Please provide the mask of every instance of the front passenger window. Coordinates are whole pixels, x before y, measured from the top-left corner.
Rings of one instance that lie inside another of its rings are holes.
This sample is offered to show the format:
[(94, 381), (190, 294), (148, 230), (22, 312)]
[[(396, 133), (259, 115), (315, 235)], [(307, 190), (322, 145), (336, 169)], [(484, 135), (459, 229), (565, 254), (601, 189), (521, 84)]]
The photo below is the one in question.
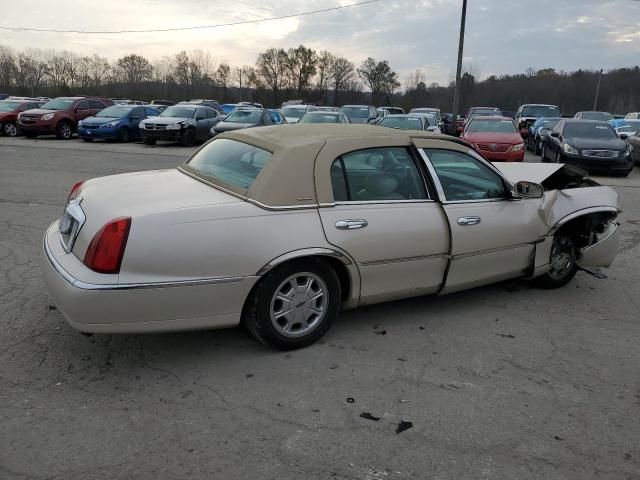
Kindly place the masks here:
[(452, 150), (430, 149), (424, 150), (437, 173), (447, 201), (468, 201), (506, 198), (507, 188), (501, 176), (495, 172), (481, 161), (461, 152)]
[(395, 201), (428, 199), (422, 178), (408, 150), (403, 147), (388, 147), (362, 150), (348, 153), (335, 160), (331, 168), (331, 179), (335, 201)]

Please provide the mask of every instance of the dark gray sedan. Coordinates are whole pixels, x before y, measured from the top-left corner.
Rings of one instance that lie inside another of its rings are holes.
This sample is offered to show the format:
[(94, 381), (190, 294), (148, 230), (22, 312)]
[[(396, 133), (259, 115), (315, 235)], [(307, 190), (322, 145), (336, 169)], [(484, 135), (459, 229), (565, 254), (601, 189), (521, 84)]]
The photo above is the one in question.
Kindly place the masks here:
[(248, 128), (272, 125), (275, 124), (269, 111), (264, 109), (248, 109), (237, 109), (228, 115), (220, 122), (215, 125), (210, 131), (210, 137), (213, 137), (218, 134), (229, 131)]

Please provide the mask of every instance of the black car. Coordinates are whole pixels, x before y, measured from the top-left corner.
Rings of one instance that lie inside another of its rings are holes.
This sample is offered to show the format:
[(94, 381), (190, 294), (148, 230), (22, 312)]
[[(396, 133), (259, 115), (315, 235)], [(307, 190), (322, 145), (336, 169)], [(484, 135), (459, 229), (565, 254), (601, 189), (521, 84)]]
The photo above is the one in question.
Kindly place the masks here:
[(631, 157), (632, 147), (624, 141), (627, 137), (619, 137), (610, 125), (604, 121), (569, 119), (561, 119), (545, 139), (542, 148), (542, 161), (569, 164), (582, 168), (590, 173), (603, 173), (624, 176), (628, 175), (633, 168), (633, 161)]
[(222, 117), (216, 110), (208, 107), (186, 104), (167, 107), (159, 116), (143, 120), (139, 125), (141, 135), (145, 144), (153, 145), (159, 140), (179, 142), (182, 146), (191, 146), (198, 141), (206, 141), (209, 137), (209, 132), (212, 127), (219, 122)]
[(227, 131), (271, 125), (275, 125), (271, 114), (267, 109), (245, 108), (237, 109), (232, 112), (210, 130), (210, 137)]

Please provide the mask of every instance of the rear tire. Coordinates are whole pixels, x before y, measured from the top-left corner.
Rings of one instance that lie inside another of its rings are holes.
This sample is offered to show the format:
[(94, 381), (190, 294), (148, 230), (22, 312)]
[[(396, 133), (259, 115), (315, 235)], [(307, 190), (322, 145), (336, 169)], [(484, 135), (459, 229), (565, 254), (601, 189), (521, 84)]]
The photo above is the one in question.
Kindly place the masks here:
[(297, 262), (291, 262), (275, 268), (262, 277), (250, 295), (243, 310), (243, 323), (255, 339), (267, 346), (281, 350), (290, 350), (304, 347), (315, 342), (327, 332), (339, 309), (341, 300), (340, 282), (335, 272), (328, 264), (317, 260), (310, 259)]
[(62, 121), (57, 124), (56, 130), (56, 136), (58, 139), (67, 140), (71, 139), (72, 135), (73, 135), (73, 131), (72, 127), (68, 121)]
[(542, 142), (538, 139), (534, 139), (534, 146), (533, 150), (536, 156), (541, 154), (542, 146)]
[(2, 125), (2, 133), (7, 136), (10, 137), (15, 137), (17, 136), (19, 132), (17, 127), (15, 123), (13, 122), (7, 122)]
[(196, 135), (194, 130), (190, 128), (184, 132), (184, 133), (180, 140), (181, 145), (186, 147), (190, 147), (194, 145), (196, 140)]
[(577, 248), (573, 238), (567, 234), (560, 232), (555, 235), (551, 249), (550, 256), (550, 270), (543, 275), (535, 279), (536, 284), (542, 288), (551, 289), (562, 287), (571, 281), (577, 272)]

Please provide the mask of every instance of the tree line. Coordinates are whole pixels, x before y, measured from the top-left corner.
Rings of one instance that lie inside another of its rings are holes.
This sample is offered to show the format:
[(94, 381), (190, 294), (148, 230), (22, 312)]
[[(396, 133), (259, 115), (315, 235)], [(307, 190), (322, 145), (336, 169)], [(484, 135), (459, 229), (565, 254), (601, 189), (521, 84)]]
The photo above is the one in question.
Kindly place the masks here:
[[(0, 92), (16, 95), (43, 96), (81, 95), (85, 94), (146, 100), (156, 99), (177, 100), (192, 98), (215, 98), (222, 102), (253, 101), (275, 106), (288, 99), (299, 99), (312, 103), (335, 105), (350, 103), (371, 103), (375, 105), (398, 105), (406, 109), (416, 106), (432, 106), (450, 112), (453, 99), (453, 82), (443, 85), (427, 81), (428, 72), (418, 68), (402, 81), (387, 60), (367, 59), (358, 65), (346, 58), (328, 51), (318, 51), (301, 45), (290, 49), (270, 48), (258, 54), (255, 64), (238, 66), (216, 60), (209, 52), (203, 50), (183, 51), (152, 60), (132, 52), (113, 61), (99, 55), (81, 56), (69, 51), (30, 49), (19, 51), (0, 45)], [(522, 103), (549, 103), (558, 105), (565, 114), (592, 109), (599, 72), (588, 70), (565, 72), (549, 68), (538, 70), (529, 69), (524, 74), (491, 76), (482, 80), (475, 66), (467, 66), (461, 80), (461, 112), (472, 106), (495, 106), (514, 111)], [(602, 75), (597, 109), (620, 113), (640, 110), (640, 67), (612, 69)]]

